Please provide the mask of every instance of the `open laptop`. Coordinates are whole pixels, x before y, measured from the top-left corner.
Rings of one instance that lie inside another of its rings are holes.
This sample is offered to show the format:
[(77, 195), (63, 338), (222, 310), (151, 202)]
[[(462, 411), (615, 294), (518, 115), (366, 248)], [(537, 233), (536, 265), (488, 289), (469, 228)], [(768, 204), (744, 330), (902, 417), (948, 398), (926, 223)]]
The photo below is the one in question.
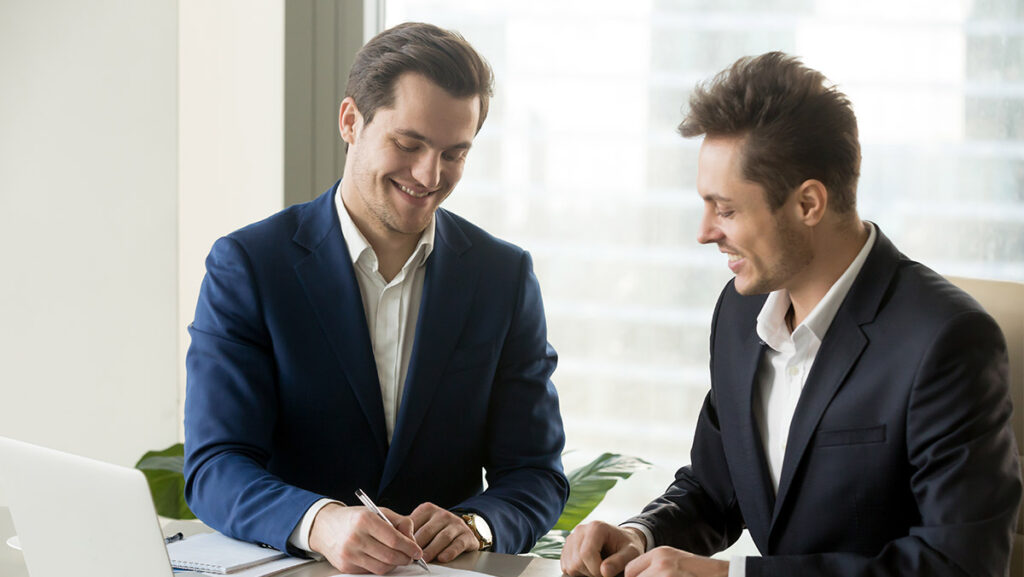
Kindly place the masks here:
[(6, 438), (0, 436), (0, 483), (4, 488), (30, 577), (169, 577), (173, 574), (159, 523), (145, 477), (139, 470), (114, 465)]

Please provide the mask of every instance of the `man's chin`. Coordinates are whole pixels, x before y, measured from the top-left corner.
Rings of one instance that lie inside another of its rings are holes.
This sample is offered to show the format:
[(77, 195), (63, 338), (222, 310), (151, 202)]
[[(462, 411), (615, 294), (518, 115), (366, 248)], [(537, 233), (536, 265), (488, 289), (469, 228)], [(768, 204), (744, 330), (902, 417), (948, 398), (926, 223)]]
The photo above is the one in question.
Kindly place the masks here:
[(765, 283), (757, 279), (749, 280), (736, 276), (734, 279), (734, 287), (737, 293), (743, 296), (752, 296), (771, 293), (773, 289)]

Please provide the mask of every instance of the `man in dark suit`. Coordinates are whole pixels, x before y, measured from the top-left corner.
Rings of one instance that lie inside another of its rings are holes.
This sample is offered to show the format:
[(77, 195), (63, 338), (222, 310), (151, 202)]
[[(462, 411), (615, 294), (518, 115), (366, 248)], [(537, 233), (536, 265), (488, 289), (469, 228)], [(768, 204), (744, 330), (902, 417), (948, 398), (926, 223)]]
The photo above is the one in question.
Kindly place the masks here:
[[(339, 115), (339, 130), (349, 150), (342, 180), (315, 200), (290, 208), (218, 240), (212, 248), (190, 334), (185, 415), (186, 497), (196, 516), (223, 533), (297, 554), (320, 552), (340, 571), (385, 573), (414, 559), (449, 561), (465, 551), (487, 549), (507, 553), (524, 552), (556, 522), (569, 492), (559, 457), (565, 441), (555, 390), (550, 380), (557, 358), (547, 339), (541, 296), (529, 255), (439, 207), (460, 179), (469, 149), (486, 116), (492, 83), (491, 69), (461, 36), (426, 24), (406, 24), (382, 32), (357, 53)], [(382, 507), (393, 527), (360, 505), (353, 493), (361, 488)]]
[[(926, 267), (903, 256), (875, 225), (859, 220), (854, 203), (860, 156), (855, 116), (847, 98), (816, 72), (780, 52), (742, 59), (695, 91), (680, 131), (686, 137), (705, 135), (699, 156), (697, 189), (705, 204), (698, 241), (718, 245), (735, 277), (723, 290), (711, 322), (711, 390), (700, 413), (689, 465), (680, 469), (667, 491), (621, 527), (596, 522), (579, 527), (568, 539), (561, 563), (569, 576), (612, 577), (625, 570), (626, 577), (734, 576), (999, 576), (1008, 570), (1013, 526), (1021, 496), (1021, 478), (1012, 431), (1006, 344), (994, 320), (972, 299)], [(746, 527), (763, 556), (722, 560), (704, 557), (729, 547)]]

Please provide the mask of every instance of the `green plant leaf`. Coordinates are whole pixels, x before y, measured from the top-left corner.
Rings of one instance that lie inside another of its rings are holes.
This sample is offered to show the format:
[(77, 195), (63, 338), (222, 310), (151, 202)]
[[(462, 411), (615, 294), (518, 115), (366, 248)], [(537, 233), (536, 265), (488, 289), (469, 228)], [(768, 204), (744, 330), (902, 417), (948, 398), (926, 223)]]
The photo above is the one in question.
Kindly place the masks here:
[(586, 465), (571, 472), (568, 477), (570, 488), (570, 495), (565, 508), (553, 529), (557, 530), (570, 531), (592, 512), (604, 498), (609, 490), (621, 479), (629, 478), (634, 472), (651, 467), (650, 463), (640, 458), (611, 453), (604, 453)]
[(177, 443), (163, 450), (146, 452), (134, 467), (141, 470), (145, 476), (158, 514), (162, 516), (177, 519), (196, 519), (184, 500), (184, 449), (183, 444)]
[(565, 541), (570, 532), (559, 530), (552, 530), (540, 539), (531, 550), (529, 554), (539, 557), (550, 559), (560, 559), (562, 551), (564, 547)]

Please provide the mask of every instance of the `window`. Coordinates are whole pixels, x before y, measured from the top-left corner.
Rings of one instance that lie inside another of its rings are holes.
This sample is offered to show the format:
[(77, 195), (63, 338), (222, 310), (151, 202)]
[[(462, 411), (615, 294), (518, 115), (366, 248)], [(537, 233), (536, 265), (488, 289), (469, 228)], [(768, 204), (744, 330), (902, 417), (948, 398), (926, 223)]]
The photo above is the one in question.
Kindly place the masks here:
[(708, 338), (712, 308), (729, 275), (723, 255), (694, 241), (702, 207), (694, 188), (698, 144), (674, 133), (691, 88), (744, 55), (783, 49), (824, 73), (851, 97), (859, 119), (864, 153), (858, 200), (862, 217), (875, 222), (906, 254), (943, 273), (1024, 281), (1024, 4), (1016, 0), (860, 0), (798, 0), (498, 1), (468, 4), (457, 0), (387, 0), (386, 25), (408, 20), (427, 21), (460, 31), (494, 65), (497, 91), (488, 119), (470, 155), (465, 178), (445, 206), (532, 252), (546, 302), (550, 340), (561, 356), (554, 379), (560, 392), (567, 432), (567, 467), (609, 449), (650, 459), (658, 467), (617, 487), (595, 516), (612, 521), (624, 520), (667, 486), (676, 467), (688, 462), (693, 427), (708, 386)]

